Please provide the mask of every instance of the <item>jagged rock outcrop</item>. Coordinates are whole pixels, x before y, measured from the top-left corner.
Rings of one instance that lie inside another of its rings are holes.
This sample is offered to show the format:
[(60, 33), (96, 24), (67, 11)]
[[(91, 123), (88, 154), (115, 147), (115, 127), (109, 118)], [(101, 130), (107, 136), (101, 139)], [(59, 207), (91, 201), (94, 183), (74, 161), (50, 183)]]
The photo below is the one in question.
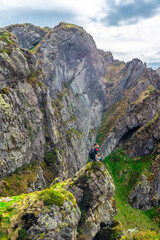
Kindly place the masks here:
[[(102, 223), (110, 226), (113, 221), (113, 217), (116, 213), (115, 202), (112, 197), (114, 193), (114, 187), (112, 179), (102, 163), (90, 163), (82, 169), (68, 181), (58, 183), (54, 185), (49, 189), (44, 190), (40, 192), (37, 192), (22, 196), (18, 199), (14, 198), (5, 198), (0, 200), (4, 202), (4, 206), (7, 201), (10, 201), (10, 207), (6, 207), (4, 212), (2, 211), (3, 216), (1, 219), (1, 237), (5, 236), (7, 240), (9, 237), (11, 240), (25, 237), (25, 238), (34, 240), (42, 238), (46, 240), (57, 239), (61, 240), (91, 239), (95, 236)], [(5, 221), (8, 211), (10, 211), (10, 219), (9, 224)], [(78, 229), (78, 235), (76, 234)], [(12, 209), (14, 209), (12, 213)]]
[(159, 86), (160, 78), (153, 69), (146, 69), (142, 62), (137, 59), (135, 59), (124, 66), (122, 63), (117, 66), (113, 64), (111, 66), (111, 72), (115, 68), (116, 70), (114, 75), (109, 73), (106, 77), (106, 80), (113, 84), (107, 85), (107, 104), (103, 122), (104, 127), (100, 134), (101, 149), (105, 157), (108, 155), (116, 148), (114, 147), (125, 145), (129, 156), (140, 156), (148, 154), (152, 152), (158, 143), (159, 135), (159, 129), (158, 125), (159, 121), (159, 113), (160, 107), (159, 103), (160, 85)]
[(18, 40), (18, 44), (20, 48), (23, 48), (30, 49), (36, 46), (42, 39), (47, 33), (50, 29), (48, 28), (41, 28), (29, 23), (24, 23), (26, 24), (18, 24), (12, 25), (5, 27), (5, 30), (10, 32), (14, 34), (17, 38)]
[[(16, 37), (9, 33), (3, 33), (0, 38), (1, 42), (6, 43), (0, 53), (0, 124), (0, 178), (8, 175), (23, 165), (34, 161), (41, 162), (44, 160), (44, 145), (45, 141), (43, 129), (43, 115), (40, 109), (38, 97), (32, 85), (33, 76), (32, 75), (34, 69), (35, 73), (38, 69), (37, 61), (32, 53), (20, 50), (16, 44), (15, 38)], [(37, 81), (37, 91), (41, 92), (45, 92), (38, 84), (38, 78)]]
[(67, 189), (74, 194), (78, 205), (81, 210), (81, 219), (78, 226), (78, 233), (77, 240), (84, 239), (82, 240), (88, 239), (92, 239), (100, 229), (102, 224), (107, 226), (112, 225), (113, 217), (116, 213), (115, 202), (112, 197), (115, 189), (111, 177), (105, 168), (102, 163), (93, 163), (88, 165), (82, 169), (76, 174), (72, 178), (70, 182), (67, 186)]
[(114, 59), (112, 53), (108, 51), (109, 52), (106, 52), (102, 50), (99, 49), (99, 53), (103, 56), (104, 59), (107, 64), (108, 65), (112, 64), (114, 61)]
[(146, 176), (143, 174), (142, 173), (136, 185), (132, 190), (128, 198), (129, 202), (133, 207), (138, 209), (147, 210), (151, 208), (159, 205), (160, 191), (160, 170), (159, 166), (160, 162), (160, 156), (158, 155), (157, 155), (152, 162), (152, 164), (150, 168), (149, 176)]
[(139, 59), (135, 59), (130, 62), (126, 63), (114, 61), (110, 64), (108, 66), (106, 77), (107, 103), (103, 118), (101, 129), (100, 128), (98, 139), (101, 145), (101, 150), (103, 153), (104, 157), (109, 155), (114, 149), (122, 147), (125, 151), (126, 155), (130, 157), (140, 157), (154, 153), (151, 157), (151, 166), (147, 176), (142, 172), (139, 179), (130, 194), (128, 200), (133, 207), (142, 209), (143, 210), (147, 210), (154, 206), (159, 206), (159, 173), (160, 169), (157, 163), (158, 160), (155, 161), (155, 155), (159, 160), (159, 127), (160, 95), (160, 77), (155, 71), (150, 68), (147, 68)]

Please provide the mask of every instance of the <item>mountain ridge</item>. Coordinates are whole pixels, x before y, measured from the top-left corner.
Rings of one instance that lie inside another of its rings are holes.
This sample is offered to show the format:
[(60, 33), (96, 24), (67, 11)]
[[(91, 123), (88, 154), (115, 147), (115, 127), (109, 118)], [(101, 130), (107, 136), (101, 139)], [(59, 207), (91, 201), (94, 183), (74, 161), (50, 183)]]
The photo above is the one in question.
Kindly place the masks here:
[[(48, 187), (56, 177), (61, 181), (73, 176), (86, 164), (90, 147), (97, 140), (100, 144), (100, 149), (104, 157), (111, 156), (120, 148), (124, 148), (123, 159), (130, 157), (130, 161), (140, 161), (143, 156), (151, 156), (151, 164), (147, 172), (139, 171), (135, 184), (127, 196), (130, 204), (135, 208), (146, 210), (159, 205), (160, 188), (159, 147), (159, 111), (160, 77), (157, 72), (149, 68), (138, 59), (134, 59), (126, 63), (114, 59), (111, 53), (98, 50), (92, 37), (82, 28), (75, 25), (62, 22), (52, 29), (43, 29), (30, 24), (12, 25), (0, 30), (0, 130), (1, 134), (0, 141), (0, 176), (1, 196), (14, 196), (13, 186), (20, 186), (18, 194), (41, 190)], [(130, 170), (125, 173), (119, 171), (118, 178), (126, 176), (125, 185), (130, 177)], [(25, 179), (22, 181), (23, 175)]]

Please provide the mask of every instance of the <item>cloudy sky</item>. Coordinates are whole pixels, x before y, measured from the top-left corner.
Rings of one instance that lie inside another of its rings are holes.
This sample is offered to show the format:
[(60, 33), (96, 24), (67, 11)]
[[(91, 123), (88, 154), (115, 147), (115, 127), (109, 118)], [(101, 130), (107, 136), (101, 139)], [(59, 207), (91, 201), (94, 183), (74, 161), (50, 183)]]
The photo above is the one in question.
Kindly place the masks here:
[(29, 22), (39, 26), (46, 26), (53, 27), (62, 21), (73, 23), (84, 27), (84, 29), (92, 35), (96, 43), (98, 48), (108, 51), (113, 53), (114, 58), (121, 60), (128, 61), (134, 58), (139, 58), (155, 69), (160, 66), (160, 0), (0, 0), (0, 28), (12, 24)]

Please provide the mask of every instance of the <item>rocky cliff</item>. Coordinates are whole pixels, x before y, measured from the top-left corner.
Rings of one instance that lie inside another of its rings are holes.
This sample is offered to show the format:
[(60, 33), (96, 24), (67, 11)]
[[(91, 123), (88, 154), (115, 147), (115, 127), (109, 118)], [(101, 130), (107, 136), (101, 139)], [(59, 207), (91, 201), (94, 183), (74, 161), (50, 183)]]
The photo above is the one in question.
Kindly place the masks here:
[[(98, 136), (98, 140), (101, 145), (101, 150), (103, 153), (104, 157), (108, 156), (110, 153), (118, 148), (123, 148), (127, 156), (134, 158), (149, 155), (151, 155), (152, 160), (149, 172), (149, 177), (142, 174), (139, 181), (137, 183), (129, 198), (129, 202), (135, 207), (145, 210), (149, 209), (153, 206), (159, 205), (158, 201), (160, 192), (159, 189), (159, 166), (157, 162), (158, 160), (155, 161), (155, 154), (159, 160), (159, 133), (160, 89), (160, 78), (156, 71), (146, 67), (139, 59), (135, 59), (125, 64), (122, 62), (114, 61), (109, 64), (105, 78), (106, 79), (107, 99), (106, 109), (103, 118), (102, 124)], [(157, 168), (153, 167), (157, 165)]]
[[(84, 165), (88, 156), (88, 150), (91, 144), (95, 141), (97, 132), (101, 122), (103, 109), (105, 102), (105, 89), (103, 79), (106, 67), (105, 62), (97, 49), (91, 36), (85, 32), (83, 28), (69, 24), (62, 23), (46, 34), (42, 29), (29, 24), (11, 26), (1, 29), (0, 46), (1, 81), (0, 85), (1, 113), (1, 140), (0, 144), (1, 154), (1, 178), (15, 171), (17, 168), (29, 163), (41, 163), (45, 159), (54, 170), (54, 175), (63, 178), (71, 176)], [(37, 39), (38, 42), (42, 36), (43, 40), (37, 46), (36, 55), (26, 49), (20, 49), (18, 43), (23, 42), (23, 47), (20, 43), (20, 47), (30, 48), (33, 40), (35, 46), (34, 35), (30, 31), (40, 35)], [(28, 46), (26, 41), (29, 41)]]
[(45, 240), (54, 239), (60, 240), (65, 239), (92, 239), (100, 228), (102, 223), (108, 226), (112, 224), (114, 215), (116, 214), (115, 202), (112, 197), (114, 192), (114, 187), (112, 179), (102, 163), (94, 163), (89, 164), (78, 172), (70, 179), (64, 182), (60, 182), (55, 184), (49, 189), (44, 190), (40, 192), (31, 193), (27, 195), (21, 195), (17, 197), (9, 198), (2, 198), (0, 206), (1, 219), (0, 220), (1, 230), (0, 235), (2, 238), (14, 240), (15, 239), (47, 239)]
[(50, 121), (47, 120), (47, 129), (49, 141), (48, 144), (48, 151), (53, 150), (53, 145), (60, 151), (62, 160), (69, 175), (72, 175), (85, 164), (84, 160), (88, 158), (88, 150), (91, 144), (96, 138), (97, 131), (101, 123), (103, 110), (105, 103), (105, 88), (103, 78), (106, 68), (105, 62), (99, 53), (91, 36), (85, 32), (83, 28), (69, 24), (61, 23), (56, 27), (45, 37), (36, 53), (38, 59), (41, 63), (44, 70), (44, 75), (43, 82), (49, 90), (50, 104), (48, 98), (46, 102), (46, 116)]
[[(51, 198), (54, 187), (39, 194), (33, 193), (24, 197), (16, 197), (11, 201), (24, 198), (24, 210), (21, 201), (17, 203), (22, 211), (27, 211), (27, 215), (19, 216), (10, 228), (9, 233), (4, 226), (7, 235), (15, 231), (19, 239), (23, 232), (35, 235), (35, 239), (46, 236), (46, 239), (56, 237), (60, 239), (72, 235), (74, 239), (99, 239), (107, 226), (112, 223), (112, 217), (115, 213), (114, 201), (111, 197), (114, 188), (109, 175), (104, 170), (102, 166), (85, 168), (76, 174), (87, 162), (89, 148), (97, 138), (104, 158), (110, 155), (110, 162), (106, 159), (106, 167), (110, 168), (113, 177), (126, 180), (122, 182), (130, 192), (127, 196), (129, 203), (135, 208), (146, 210), (159, 205), (160, 187), (159, 149), (160, 131), (159, 125), (160, 97), (160, 77), (157, 71), (148, 68), (138, 58), (126, 63), (114, 59), (111, 53), (98, 50), (92, 37), (82, 28), (73, 24), (61, 23), (52, 29), (46, 28), (42, 29), (31, 24), (12, 25), (0, 30), (0, 179), (0, 194), (4, 197), (40, 190), (49, 186), (57, 176), (60, 181), (72, 177), (63, 188), (62, 197), (66, 204), (53, 206), (46, 212), (45, 203)], [(120, 164), (113, 168), (110, 167), (120, 159)], [(68, 190), (75, 195), (76, 203), (68, 192)], [(135, 170), (137, 179), (131, 180)], [(26, 204), (31, 201), (31, 209)], [(45, 223), (45, 219), (49, 219), (47, 223), (48, 230)], [(67, 209), (71, 210), (72, 216), (70, 216)], [(55, 223), (53, 215), (57, 217)], [(41, 225), (44, 232), (40, 231)], [(136, 166), (140, 166), (138, 172)], [(79, 207), (82, 211), (80, 216)], [(54, 231), (51, 226), (55, 226)], [(100, 229), (103, 225), (104, 229)]]
[[(5, 32), (0, 37), (1, 50), (0, 55), (0, 114), (0, 129), (1, 135), (0, 140), (0, 178), (8, 175), (23, 165), (35, 161), (40, 162), (44, 160), (44, 146), (45, 140), (43, 128), (43, 113), (40, 111), (38, 98), (31, 84), (33, 71), (37, 71), (38, 69), (37, 60), (33, 54), (24, 50), (20, 50), (15, 39), (15, 35)], [(43, 92), (42, 88), (38, 85), (39, 83), (37, 79), (37, 91)]]

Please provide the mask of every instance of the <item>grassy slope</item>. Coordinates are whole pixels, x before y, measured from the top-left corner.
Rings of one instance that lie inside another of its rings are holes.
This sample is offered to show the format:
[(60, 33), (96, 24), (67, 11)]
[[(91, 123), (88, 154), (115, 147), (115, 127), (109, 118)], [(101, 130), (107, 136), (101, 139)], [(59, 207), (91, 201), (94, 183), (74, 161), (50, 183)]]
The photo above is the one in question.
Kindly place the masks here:
[[(123, 226), (124, 234), (126, 234), (128, 229), (132, 229), (137, 228), (138, 230), (143, 232), (137, 234), (134, 239), (141, 239), (141, 234), (143, 239), (160, 239), (160, 234), (158, 234), (159, 230), (158, 222), (153, 220), (153, 218), (158, 219), (158, 209), (154, 208), (148, 211), (143, 211), (136, 209), (132, 208), (127, 201), (128, 196), (130, 191), (133, 187), (136, 182), (137, 182), (138, 178), (142, 172), (147, 176), (152, 156), (148, 156), (140, 158), (130, 158), (125, 155), (122, 149), (119, 149), (111, 154), (104, 160), (104, 164), (110, 173), (113, 179), (114, 183), (116, 187), (116, 192), (114, 197), (116, 202), (118, 213), (115, 218), (117, 220), (121, 222)], [(151, 232), (149, 231), (155, 231), (158, 233)], [(128, 237), (123, 239), (129, 239)]]

